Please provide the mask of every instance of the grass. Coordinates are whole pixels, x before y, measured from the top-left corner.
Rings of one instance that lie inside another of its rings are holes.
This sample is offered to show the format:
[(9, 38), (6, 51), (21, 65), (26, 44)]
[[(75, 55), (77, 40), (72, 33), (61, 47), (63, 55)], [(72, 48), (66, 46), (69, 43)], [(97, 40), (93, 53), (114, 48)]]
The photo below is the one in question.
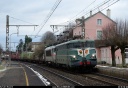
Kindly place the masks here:
[(2, 61), (0, 64), (0, 71), (5, 69), (5, 65), (4, 67), (5, 61)]
[(4, 66), (0, 65), (0, 70), (3, 70), (4, 68)]

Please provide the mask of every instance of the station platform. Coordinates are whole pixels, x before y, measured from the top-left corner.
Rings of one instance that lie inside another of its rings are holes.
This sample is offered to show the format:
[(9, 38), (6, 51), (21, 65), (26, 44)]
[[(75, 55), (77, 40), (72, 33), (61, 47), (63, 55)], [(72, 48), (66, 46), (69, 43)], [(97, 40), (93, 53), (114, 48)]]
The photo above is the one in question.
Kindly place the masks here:
[(1, 66), (5, 67), (2, 69), (0, 69), (0, 86), (10, 86), (8, 87), (12, 86), (10, 87), (15, 86), (46, 86), (38, 76), (30, 69), (18, 62), (11, 61), (11, 62), (5, 60), (5, 62), (4, 60), (1, 64)]
[(128, 68), (124, 68), (114, 67), (109, 66), (97, 65), (96, 67), (99, 73), (101, 73), (107, 75), (116, 77), (126, 79), (128, 80)]

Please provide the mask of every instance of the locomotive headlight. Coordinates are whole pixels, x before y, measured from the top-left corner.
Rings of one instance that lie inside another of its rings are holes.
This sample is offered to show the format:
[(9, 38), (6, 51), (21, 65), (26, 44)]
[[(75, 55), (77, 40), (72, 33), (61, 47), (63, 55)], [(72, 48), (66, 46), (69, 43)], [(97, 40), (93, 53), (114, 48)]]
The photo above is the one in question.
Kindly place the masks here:
[(76, 58), (76, 56), (74, 55), (71, 57)]
[(96, 58), (96, 54), (92, 54), (91, 57), (93, 59), (95, 59)]
[(94, 55), (96, 54), (92, 54), (92, 57), (96, 56)]

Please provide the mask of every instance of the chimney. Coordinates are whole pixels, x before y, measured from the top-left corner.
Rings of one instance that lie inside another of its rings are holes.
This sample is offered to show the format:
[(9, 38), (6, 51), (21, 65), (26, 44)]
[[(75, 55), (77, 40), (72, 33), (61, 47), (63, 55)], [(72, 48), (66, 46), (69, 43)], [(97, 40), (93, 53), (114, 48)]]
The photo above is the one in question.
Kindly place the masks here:
[(90, 16), (92, 16), (92, 11), (90, 11)]
[(110, 19), (110, 12), (111, 12), (109, 8), (107, 11), (107, 15)]
[(75, 21), (77, 25), (80, 23), (79, 19), (76, 19)]

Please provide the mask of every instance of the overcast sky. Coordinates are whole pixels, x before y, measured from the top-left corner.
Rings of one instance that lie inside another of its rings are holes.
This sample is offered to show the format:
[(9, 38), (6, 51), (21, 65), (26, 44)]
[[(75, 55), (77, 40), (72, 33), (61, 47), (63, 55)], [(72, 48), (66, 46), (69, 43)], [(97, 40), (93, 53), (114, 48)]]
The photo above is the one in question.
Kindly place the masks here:
[[(109, 0), (63, 0), (62, 0), (55, 11), (54, 12), (51, 16), (47, 23), (46, 23), (42, 29), (41, 29), (43, 23), (46, 18), (48, 14), (51, 10), (57, 0), (16, 0), (0, 0), (0, 43), (2, 46), (4, 50), (6, 46), (6, 15), (9, 15), (9, 24), (12, 25), (33, 25), (31, 24), (39, 25), (39, 27), (19, 27), (19, 35), (18, 37), (17, 34), (11, 34), (13, 33), (17, 33), (17, 27), (9, 27), (9, 33), (11, 36), (11, 42), (19, 42), (20, 38), (24, 40), (24, 36), (20, 36), (21, 35), (36, 35), (40, 29), (42, 30), (40, 31), (38, 35), (43, 35), (46, 31), (50, 31), (53, 32), (52, 27), (51, 29), (50, 25), (64, 24), (68, 24), (69, 21), (73, 21), (77, 18), (81, 18), (83, 16), (87, 17), (86, 13), (98, 6), (102, 3)], [(108, 8), (111, 10), (111, 19), (115, 20), (116, 19), (127, 19), (128, 13), (128, 0), (119, 0), (118, 2), (107, 8), (102, 11), (105, 15)], [(28, 36), (31, 37), (33, 40), (33, 42), (39, 42), (41, 37), (35, 38), (33, 37), (35, 36)], [(11, 46), (14, 51), (17, 44), (12, 43)], [(105, 5), (94, 11), (103, 10), (101, 9), (108, 5), (109, 5), (109, 3)], [(58, 33), (62, 31), (64, 30), (59, 30)], [(112, 2), (113, 0), (110, 0)], [(113, 1), (117, 1), (115, 0)], [(92, 13), (94, 13), (93, 11)]]

